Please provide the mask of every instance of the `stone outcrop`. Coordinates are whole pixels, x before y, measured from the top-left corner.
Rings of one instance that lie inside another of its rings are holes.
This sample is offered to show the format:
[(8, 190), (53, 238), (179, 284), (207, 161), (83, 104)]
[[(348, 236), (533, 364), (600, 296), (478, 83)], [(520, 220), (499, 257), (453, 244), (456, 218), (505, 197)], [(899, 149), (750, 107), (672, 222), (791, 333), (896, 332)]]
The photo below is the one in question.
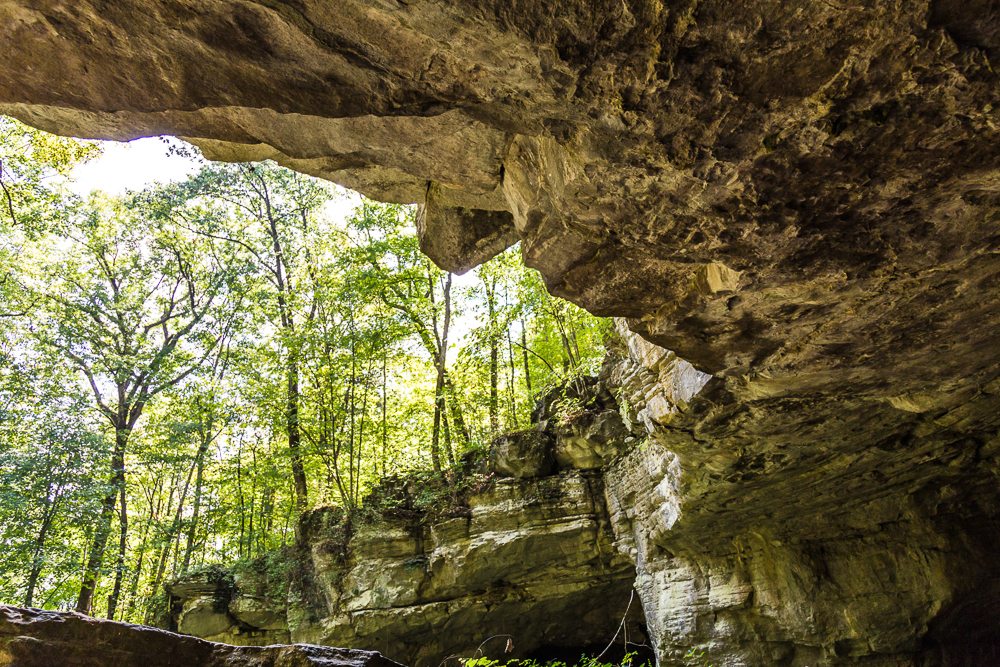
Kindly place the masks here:
[(401, 667), (376, 652), (301, 645), (258, 647), (236, 647), (219, 644), (154, 628), (98, 619), (74, 613), (23, 609), (0, 605), (0, 667), (52, 667), (60, 665), (79, 667), (175, 667), (179, 665), (205, 667)]
[[(520, 238), (527, 261), (542, 271), (551, 289), (601, 314), (627, 315), (642, 334), (708, 371), (749, 379), (739, 399), (779, 386), (798, 391), (824, 391), (850, 383), (858, 393), (881, 395), (888, 380), (899, 397), (993, 368), (983, 356), (992, 309), (982, 301), (990, 279), (998, 185), (997, 26), (995, 3), (910, 0), (890, 3), (785, 1), (573, 1), (555, 8), (538, 1), (465, 0), (456, 3), (299, 0), (285, 3), (122, 0), (110, 8), (93, 1), (6, 0), (0, 8), (4, 43), (13, 45), (0, 72), (0, 110), (57, 132), (122, 139), (164, 131), (192, 138), (213, 158), (272, 158), (380, 198), (426, 204), (422, 223), (424, 246), (442, 265), (462, 269)], [(932, 340), (946, 338), (960, 346), (934, 369), (921, 357)], [(770, 381), (754, 380), (765, 367)]]
[[(515, 657), (557, 651), (575, 660), (585, 649), (601, 649), (616, 636), (641, 644), (645, 641), (641, 605), (633, 596), (634, 566), (615, 548), (599, 471), (551, 468), (507, 476), (469, 472), (449, 488), (429, 475), (388, 480), (367, 499), (365, 507), (347, 518), (339, 508), (321, 508), (303, 517), (300, 549), (290, 553), (290, 593), (264, 594), (251, 567), (234, 577), (219, 568), (187, 577), (168, 586), (176, 630), (234, 644), (256, 644), (290, 640), (327, 645), (373, 647), (406, 664), (435, 666), (450, 657), (473, 657), (478, 649), (488, 655)], [(530, 442), (549, 451), (541, 457), (550, 461), (555, 438), (536, 432)]]
[[(283, 571), (277, 574), (281, 581), (268, 576), (266, 561), (261, 561), (256, 567), (239, 569), (235, 574), (221, 567), (208, 567), (169, 584), (166, 591), (169, 599), (168, 619), (163, 622), (172, 630), (214, 641), (236, 645), (253, 646), (287, 643), (291, 641), (285, 610), (287, 598), (287, 574)], [(285, 553), (277, 553), (276, 558), (287, 557)]]
[[(922, 421), (911, 431), (851, 449), (822, 435), (832, 425), (825, 418), (804, 434), (732, 433), (729, 440), (702, 439), (698, 431), (727, 408), (714, 402), (710, 384), (698, 395), (689, 394), (691, 370), (663, 349), (658, 353), (645, 342), (632, 339), (616, 362), (609, 363), (608, 376), (635, 405), (670, 405), (655, 418), (645, 415), (648, 440), (611, 464), (605, 474), (609, 506), (620, 548), (633, 556), (648, 629), (662, 664), (681, 664), (692, 648), (717, 664), (988, 665), (1000, 660), (1000, 626), (995, 615), (1000, 567), (995, 556), (1000, 545), (995, 463), (989, 459), (999, 444), (995, 436), (976, 444), (962, 430), (962, 422), (985, 408), (988, 396)], [(835, 425), (860, 430), (880, 415), (855, 407), (856, 413), (840, 415)], [(725, 446), (738, 440), (739, 450)]]
[(621, 316), (645, 341), (631, 340), (612, 374), (647, 442), (609, 470), (622, 548), (635, 553), (647, 616), (663, 661), (672, 661), (689, 645), (704, 645), (731, 664), (905, 661), (990, 652), (997, 636), (996, 552), (1000, 413), (1000, 239), (999, 11), (994, 0), (747, 0), (571, 0), (554, 4), (538, 0), (221, 2), (4, 0), (0, 5), (0, 34), (8, 48), (0, 68), (0, 110), (57, 133), (121, 139), (161, 132), (185, 135), (217, 159), (273, 159), (387, 200), (421, 203), (421, 244), (440, 265), (460, 271), (519, 238), (525, 260), (542, 272), (550, 289), (600, 314)]
[(520, 478), (541, 477), (549, 474), (555, 469), (555, 462), (552, 450), (551, 434), (532, 428), (503, 435), (494, 440), (491, 446), (489, 461), (489, 469), (498, 475)]

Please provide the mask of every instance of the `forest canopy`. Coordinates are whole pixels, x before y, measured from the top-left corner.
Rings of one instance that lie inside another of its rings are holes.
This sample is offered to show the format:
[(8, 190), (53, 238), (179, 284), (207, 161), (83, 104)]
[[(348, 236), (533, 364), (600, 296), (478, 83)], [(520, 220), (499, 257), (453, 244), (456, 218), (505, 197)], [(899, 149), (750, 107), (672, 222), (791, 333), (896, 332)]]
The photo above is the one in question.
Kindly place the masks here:
[(445, 479), (464, 456), (487, 447), (495, 435), (525, 427), (536, 398), (572, 377), (598, 371), (609, 323), (547, 293), (538, 273), (524, 267), (515, 247), (461, 278), (441, 270), (418, 251), (413, 207), (359, 200), (345, 220), (334, 212), (348, 194), (334, 185), (266, 163), (224, 164), (203, 162), (190, 178), (113, 196), (98, 192), (78, 197), (67, 187), (77, 166), (100, 156), (102, 144), (51, 136), (0, 117), (0, 602), (80, 611), (138, 622), (151, 619), (164, 582), (195, 567), (262, 556), (293, 541), (300, 514), (320, 505), (338, 505), (353, 512), (378, 480), (410, 471), (429, 471)]

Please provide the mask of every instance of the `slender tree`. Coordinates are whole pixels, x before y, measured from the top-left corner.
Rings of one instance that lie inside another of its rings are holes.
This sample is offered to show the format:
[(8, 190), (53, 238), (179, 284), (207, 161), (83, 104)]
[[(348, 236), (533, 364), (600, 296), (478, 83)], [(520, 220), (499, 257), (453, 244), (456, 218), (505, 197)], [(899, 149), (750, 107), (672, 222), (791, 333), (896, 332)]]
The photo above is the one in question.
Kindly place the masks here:
[(189, 191), (222, 202), (228, 207), (231, 222), (227, 225), (200, 225), (185, 211), (175, 210), (175, 217), (184, 221), (192, 231), (209, 238), (229, 242), (244, 251), (269, 288), (262, 309), (280, 329), (284, 355), (285, 402), (284, 413), (287, 444), (297, 509), (300, 514), (308, 508), (308, 486), (302, 450), (301, 407), (301, 351), (300, 326), (313, 320), (316, 314), (316, 262), (309, 249), (314, 219), (332, 197), (331, 190), (314, 180), (268, 163), (207, 166), (188, 183)]

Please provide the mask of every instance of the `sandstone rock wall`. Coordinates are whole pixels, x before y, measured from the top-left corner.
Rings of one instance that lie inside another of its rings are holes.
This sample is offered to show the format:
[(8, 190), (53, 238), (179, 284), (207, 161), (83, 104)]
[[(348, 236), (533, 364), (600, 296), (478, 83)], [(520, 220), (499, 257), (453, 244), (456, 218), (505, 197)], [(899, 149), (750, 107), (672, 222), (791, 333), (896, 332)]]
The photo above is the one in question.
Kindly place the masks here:
[(303, 521), (303, 549), (298, 553), (290, 599), (258, 597), (248, 576), (237, 577), (231, 590), (200, 574), (171, 584), (177, 630), (235, 644), (271, 643), (283, 640), (338, 646), (368, 646), (411, 665), (436, 665), (450, 656), (473, 656), (480, 644), (489, 655), (503, 655), (508, 637), (512, 643), (512, 656), (529, 655), (540, 649), (565, 651), (574, 660), (585, 647), (610, 642), (628, 611), (626, 631), (637, 644), (645, 641), (640, 602), (632, 601), (633, 565), (612, 546), (613, 536), (604, 503), (603, 484), (599, 472), (565, 469), (539, 477), (491, 479), (445, 516), (430, 516), (413, 508), (412, 495), (421, 491), (412, 484), (379, 491), (385, 496), (371, 499), (367, 516), (348, 521), (334, 508), (316, 510)]
[[(825, 445), (784, 430), (782, 448), (768, 442), (754, 460), (748, 451), (734, 465), (728, 458), (743, 435), (737, 431), (725, 439), (692, 438), (688, 430), (704, 422), (704, 411), (711, 410), (712, 385), (704, 386), (705, 395), (677, 391), (691, 376), (685, 365), (663, 365), (670, 353), (654, 354), (647, 343), (633, 340), (608, 367), (608, 377), (627, 398), (626, 404), (671, 406), (659, 420), (644, 419), (649, 439), (610, 465), (604, 478), (619, 550), (632, 556), (649, 631), (661, 664), (683, 664), (693, 647), (707, 659), (722, 665), (881, 665), (992, 664), (1000, 654), (1000, 632), (994, 595), (1000, 575), (995, 465), (982, 461), (1000, 446), (996, 437), (974, 445), (951, 427), (984, 408), (973, 400), (956, 415), (942, 415), (902, 443), (882, 444), (851, 455), (816, 455), (808, 449)], [(737, 483), (745, 495), (720, 502), (714, 494), (720, 486)], [(804, 458), (810, 463), (790, 475), (787, 458)], [(784, 466), (768, 457), (785, 456)], [(920, 466), (910, 467), (919, 450)]]

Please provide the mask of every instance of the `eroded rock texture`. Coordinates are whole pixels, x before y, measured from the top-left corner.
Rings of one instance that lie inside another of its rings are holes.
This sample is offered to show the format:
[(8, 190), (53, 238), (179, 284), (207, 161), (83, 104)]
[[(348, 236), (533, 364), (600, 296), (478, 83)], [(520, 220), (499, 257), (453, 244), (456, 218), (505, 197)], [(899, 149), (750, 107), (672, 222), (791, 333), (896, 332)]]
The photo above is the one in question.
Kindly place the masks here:
[(52, 131), (120, 139), (158, 132), (186, 135), (220, 160), (269, 157), (384, 199), (422, 203), (422, 246), (443, 266), (460, 271), (519, 238), (526, 261), (543, 273), (551, 290), (598, 313), (626, 317), (632, 329), (713, 377), (686, 408), (669, 399), (703, 378), (675, 376), (651, 348), (618, 369), (636, 419), (649, 427), (651, 444), (611, 467), (623, 482), (620, 515), (633, 533), (647, 616), (658, 617), (661, 660), (674, 660), (688, 643), (706, 642), (730, 664), (812, 664), (952, 655), (965, 629), (976, 628), (976, 646), (995, 645), (997, 481), (1000, 375), (1000, 215), (1000, 11), (995, 0), (746, 0), (577, 0), (343, 1), (243, 2), (2, 0), (0, 31), (7, 49), (0, 67), (0, 110)]
[(4, 667), (175, 667), (180, 665), (206, 667), (401, 667), (376, 652), (301, 645), (258, 647), (237, 647), (218, 644), (153, 628), (92, 618), (80, 614), (23, 609), (0, 605), (0, 664)]
[(529, 478), (473, 476), (472, 487), (459, 499), (441, 497), (434, 509), (423, 507), (431, 481), (412, 478), (388, 482), (368, 499), (365, 510), (347, 520), (338, 508), (319, 508), (303, 519), (301, 549), (288, 554), (291, 585), (287, 597), (280, 586), (260, 586), (261, 573), (250, 570), (232, 578), (217, 569), (185, 578), (168, 586), (174, 612), (173, 623), (178, 631), (232, 644), (263, 644), (291, 640), (328, 645), (373, 647), (405, 663), (418, 666), (482, 654), (511, 657), (531, 655), (540, 650), (565, 652), (571, 660), (596, 644), (599, 652), (615, 637), (643, 644), (645, 637), (640, 603), (633, 596), (634, 567), (615, 547), (598, 472), (564, 469)]
[[(817, 665), (840, 664), (893, 665), (992, 665), (1000, 660), (1000, 625), (997, 617), (1000, 534), (996, 482), (996, 436), (991, 433), (978, 439), (963, 431), (974, 418), (988, 422), (989, 393), (953, 409), (928, 415), (889, 435), (865, 429), (886, 427), (883, 413), (856, 405), (844, 414), (829, 415), (829, 406), (802, 401), (796, 407), (806, 412), (799, 425), (773, 410), (757, 414), (757, 426), (744, 414), (767, 409), (771, 403), (738, 408), (717, 402), (718, 384), (707, 384), (700, 395), (686, 393), (701, 382), (687, 364), (633, 336), (617, 361), (610, 362), (608, 376), (634, 404), (670, 405), (671, 411), (635, 416), (649, 431), (649, 439), (612, 463), (605, 473), (609, 507), (620, 549), (631, 554), (637, 564), (637, 586), (661, 663), (680, 664), (692, 645), (723, 665)], [(707, 424), (736, 429), (725, 438), (712, 437)], [(767, 418), (778, 421), (765, 430), (760, 426)]]

